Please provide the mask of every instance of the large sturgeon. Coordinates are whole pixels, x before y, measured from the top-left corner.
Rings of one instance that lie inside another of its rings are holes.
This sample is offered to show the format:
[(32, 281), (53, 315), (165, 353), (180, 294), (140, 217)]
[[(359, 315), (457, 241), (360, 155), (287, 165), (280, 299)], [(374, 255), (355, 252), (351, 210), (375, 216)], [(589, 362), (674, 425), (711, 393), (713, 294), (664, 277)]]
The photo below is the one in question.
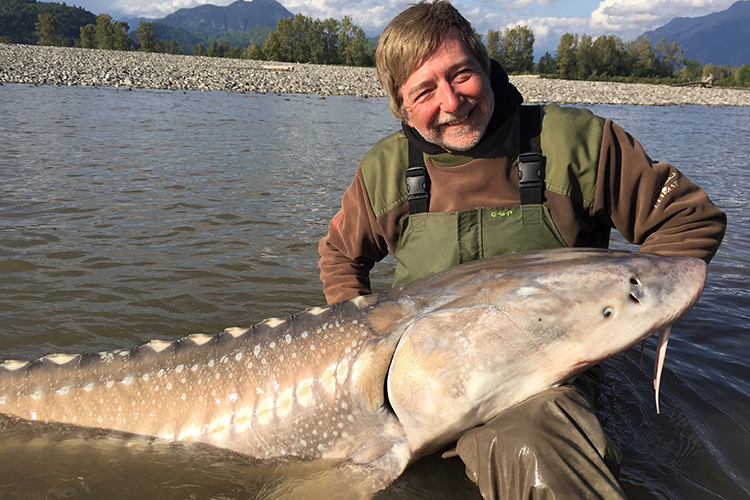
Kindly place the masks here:
[(193, 335), (171, 342), (158, 339), (136, 349), (78, 355), (53, 354), (34, 361), (7, 361), (0, 365), (0, 413), (26, 419), (114, 430), (177, 441), (208, 443), (262, 459), (284, 457), (308, 460), (331, 458), (371, 465), (380, 488), (388, 485), (417, 457), (448, 444), (469, 428), (485, 422), (503, 410), (544, 390), (562, 383), (591, 366), (668, 327), (693, 307), (705, 285), (706, 267), (702, 260), (603, 250), (568, 249), (520, 254), (473, 262), (388, 291), (306, 311), (285, 319), (269, 319), (250, 328), (231, 328), (215, 336)]

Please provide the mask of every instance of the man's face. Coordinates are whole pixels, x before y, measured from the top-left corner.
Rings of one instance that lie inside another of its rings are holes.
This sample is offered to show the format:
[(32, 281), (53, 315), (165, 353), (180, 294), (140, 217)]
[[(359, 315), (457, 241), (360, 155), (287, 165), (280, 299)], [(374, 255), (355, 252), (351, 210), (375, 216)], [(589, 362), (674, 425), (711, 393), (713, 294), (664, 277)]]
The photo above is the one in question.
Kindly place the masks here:
[(494, 109), (494, 97), (488, 76), (484, 72), (480, 64), (455, 34), (449, 33), (436, 49), (419, 64), (400, 89), (409, 125), (415, 128), (428, 141), (438, 145), (449, 151), (466, 151), (477, 144), (486, 130)]

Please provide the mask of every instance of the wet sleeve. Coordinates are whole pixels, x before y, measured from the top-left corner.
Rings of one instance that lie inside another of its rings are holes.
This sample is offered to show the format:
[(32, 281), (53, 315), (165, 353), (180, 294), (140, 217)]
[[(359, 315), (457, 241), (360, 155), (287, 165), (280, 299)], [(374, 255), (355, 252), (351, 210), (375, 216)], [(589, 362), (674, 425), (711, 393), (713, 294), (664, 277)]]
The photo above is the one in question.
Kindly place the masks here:
[(360, 169), (358, 169), (353, 181), (343, 195), (341, 207), (329, 224), (328, 233), (319, 243), (319, 259), (320, 276), (327, 302), (331, 304), (358, 296), (371, 293), (369, 273), (376, 262), (381, 260), (388, 254), (388, 248), (384, 237), (380, 233), (377, 221), (372, 209)]
[(596, 194), (593, 211), (598, 217), (607, 219), (629, 242), (640, 245), (640, 251), (665, 255), (698, 257), (708, 262), (716, 252), (723, 238), (726, 225), (726, 215), (712, 203), (704, 190), (692, 182), (671, 164), (664, 162), (654, 162), (647, 156), (642, 147), (632, 136), (610, 120), (605, 121), (598, 168)]

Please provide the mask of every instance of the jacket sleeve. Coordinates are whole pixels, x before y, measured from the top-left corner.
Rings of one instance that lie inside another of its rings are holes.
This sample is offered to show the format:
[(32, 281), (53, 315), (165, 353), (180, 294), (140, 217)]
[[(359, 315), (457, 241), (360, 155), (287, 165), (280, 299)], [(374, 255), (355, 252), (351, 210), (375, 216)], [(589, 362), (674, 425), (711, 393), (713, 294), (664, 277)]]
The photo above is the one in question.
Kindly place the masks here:
[(610, 120), (605, 121), (598, 170), (595, 203), (592, 208), (595, 215), (608, 219), (611, 223), (629, 242), (640, 245), (640, 251), (664, 255), (697, 257), (709, 262), (716, 252), (723, 238), (726, 226), (726, 215), (710, 201), (706, 192), (691, 181), (669, 163), (652, 161), (634, 138)]
[(355, 175), (354, 179), (343, 195), (340, 209), (330, 222), (327, 235), (321, 239), (318, 249), (320, 256), (319, 264), (324, 293), (329, 304), (371, 293), (369, 273), (376, 262), (382, 260), (388, 253), (387, 242), (380, 232), (378, 223), (371, 207), (360, 167)]

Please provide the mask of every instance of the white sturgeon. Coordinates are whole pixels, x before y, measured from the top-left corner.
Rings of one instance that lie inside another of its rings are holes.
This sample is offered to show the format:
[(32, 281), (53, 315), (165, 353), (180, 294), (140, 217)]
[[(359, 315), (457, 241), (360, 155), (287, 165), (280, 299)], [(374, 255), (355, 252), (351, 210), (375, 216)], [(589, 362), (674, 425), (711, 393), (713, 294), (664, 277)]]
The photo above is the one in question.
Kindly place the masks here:
[(177, 441), (206, 443), (262, 459), (293, 457), (304, 460), (337, 459), (370, 466), (380, 487), (386, 487), (420, 456), (448, 444), (467, 429), (483, 423), (505, 409), (543, 390), (560, 384), (593, 365), (670, 326), (695, 304), (705, 285), (706, 266), (703, 260), (604, 250), (565, 249), (504, 256), (474, 262), (380, 293), (310, 310), (284, 319), (270, 319), (247, 329), (233, 328), (214, 336), (194, 335), (172, 342), (158, 340), (134, 349), (78, 355), (50, 355), (32, 362), (8, 361), (0, 365), (0, 413), (25, 419), (107, 429)]

